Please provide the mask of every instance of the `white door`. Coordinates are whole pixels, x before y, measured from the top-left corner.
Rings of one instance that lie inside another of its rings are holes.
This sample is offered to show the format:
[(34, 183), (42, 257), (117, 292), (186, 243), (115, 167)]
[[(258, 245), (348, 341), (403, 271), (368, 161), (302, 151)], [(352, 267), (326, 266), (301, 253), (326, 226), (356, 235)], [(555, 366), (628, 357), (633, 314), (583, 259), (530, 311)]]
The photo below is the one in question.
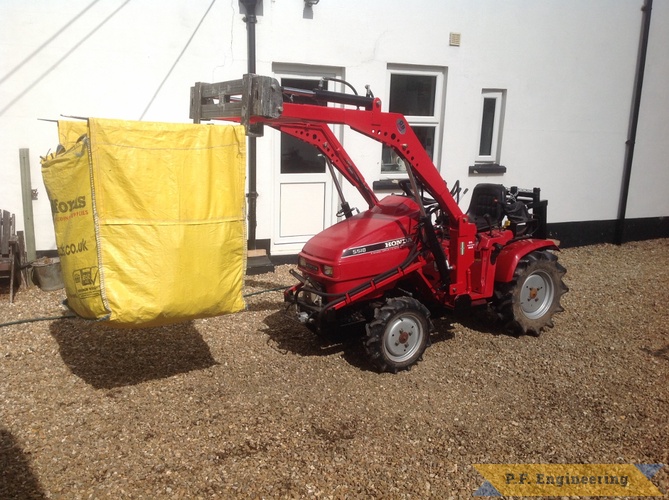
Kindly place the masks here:
[[(298, 253), (306, 242), (313, 236), (336, 222), (336, 194), (329, 169), (316, 148), (287, 134), (275, 134), (275, 159), (274, 172), (278, 172), (275, 184), (275, 210), (271, 254), (276, 255), (288, 255)], [(277, 72), (276, 77), (282, 86), (300, 88), (311, 90), (319, 86), (320, 76), (337, 77), (336, 73), (330, 70), (328, 75), (321, 71)], [(327, 88), (334, 89), (332, 83), (325, 81), (322, 88)]]

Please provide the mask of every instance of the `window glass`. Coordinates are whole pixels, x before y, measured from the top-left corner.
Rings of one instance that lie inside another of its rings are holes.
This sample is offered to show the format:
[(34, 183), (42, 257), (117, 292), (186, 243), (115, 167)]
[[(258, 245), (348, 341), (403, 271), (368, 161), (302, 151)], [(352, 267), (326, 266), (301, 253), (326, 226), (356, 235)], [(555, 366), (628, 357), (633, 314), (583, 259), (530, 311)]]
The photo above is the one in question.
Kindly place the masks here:
[[(280, 170), (282, 174), (324, 173), (326, 166), (324, 160), (318, 156), (319, 151), (313, 146), (283, 132), (280, 136), (281, 144), (281, 165)], [(281, 82), (282, 86), (311, 90), (317, 88), (320, 80), (310, 79), (283, 78)], [(299, 103), (316, 104), (314, 101), (303, 97), (295, 97), (294, 102)]]
[(435, 128), (437, 128), (433, 126), (412, 126), (413, 129), (416, 135), (431, 159), (434, 159), (434, 157)]
[[(391, 173), (406, 173), (406, 167), (403, 160), (399, 157), (391, 147), (384, 145), (382, 149), (382, 172)], [(430, 126), (413, 126), (412, 128), (421, 143), (431, 159), (433, 159), (435, 135), (436, 127)]]
[(407, 116), (433, 116), (435, 104), (436, 77), (428, 75), (392, 74), (390, 86), (389, 111), (401, 113)]
[(382, 172), (391, 173), (401, 173), (406, 172), (406, 168), (403, 160), (397, 155), (393, 149), (388, 146), (384, 145), (382, 147), (382, 167), (381, 165)]
[(492, 147), (494, 131), (496, 104), (496, 98), (486, 97), (483, 103), (482, 121), (479, 154), (481, 156), (488, 156), (492, 154)]

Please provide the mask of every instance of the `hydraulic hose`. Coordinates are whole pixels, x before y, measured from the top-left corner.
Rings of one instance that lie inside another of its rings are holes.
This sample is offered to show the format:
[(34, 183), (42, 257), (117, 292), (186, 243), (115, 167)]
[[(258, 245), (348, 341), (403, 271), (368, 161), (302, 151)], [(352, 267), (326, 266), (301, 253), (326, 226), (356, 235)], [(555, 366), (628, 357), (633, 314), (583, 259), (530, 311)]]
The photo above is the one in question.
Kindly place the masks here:
[[(67, 315), (47, 317), (40, 317), (30, 318), (12, 321), (4, 323), (0, 323), (0, 328), (8, 326), (23, 324), (34, 322), (47, 321), (75, 318), (80, 318), (75, 314), (71, 314)], [(288, 286), (279, 287), (250, 293), (243, 295), (244, 298), (266, 293), (287, 290)]]
[(4, 323), (0, 323), (0, 327), (10, 326), (15, 325), (34, 322), (56, 320), (62, 319), (75, 318), (79, 316), (73, 314), (71, 315), (67, 315), (48, 317), (38, 317), (12, 321)]

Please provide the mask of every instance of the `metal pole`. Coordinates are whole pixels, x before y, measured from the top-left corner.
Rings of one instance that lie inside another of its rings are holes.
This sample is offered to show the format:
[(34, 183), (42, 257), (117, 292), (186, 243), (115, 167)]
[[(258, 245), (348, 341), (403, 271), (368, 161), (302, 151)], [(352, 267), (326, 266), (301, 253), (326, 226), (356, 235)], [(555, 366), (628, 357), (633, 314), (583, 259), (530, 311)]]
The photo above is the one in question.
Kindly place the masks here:
[(36, 250), (32, 198), (32, 188), (30, 170), (29, 149), (22, 147), (19, 151), (23, 209), (24, 231), (27, 259), (28, 263), (36, 260)]
[[(257, 167), (256, 142), (256, 137), (248, 137), (247, 142), (248, 178), (248, 203), (249, 207), (248, 222), (248, 247), (251, 251), (256, 249), (257, 203), (257, 178), (256, 171)], [(256, 70), (256, 47), (255, 26), (257, 22), (256, 11), (257, 0), (241, 0), (246, 9), (246, 15), (243, 20), (247, 26), (248, 73), (255, 74)]]

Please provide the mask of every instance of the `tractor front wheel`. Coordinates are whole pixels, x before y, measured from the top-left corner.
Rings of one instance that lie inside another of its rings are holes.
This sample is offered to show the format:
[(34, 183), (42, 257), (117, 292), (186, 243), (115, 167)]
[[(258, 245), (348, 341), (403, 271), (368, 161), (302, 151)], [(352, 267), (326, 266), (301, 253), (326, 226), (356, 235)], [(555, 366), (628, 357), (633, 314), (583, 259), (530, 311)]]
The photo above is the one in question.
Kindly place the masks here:
[(557, 312), (563, 311), (560, 301), (562, 295), (569, 290), (562, 280), (566, 270), (557, 262), (557, 258), (553, 253), (546, 251), (535, 251), (522, 258), (518, 263), (512, 282), (500, 284), (496, 292), (495, 303), (498, 315), (510, 330), (517, 333), (538, 335), (542, 330), (548, 327), (553, 327), (552, 316)]
[(400, 370), (408, 369), (420, 360), (429, 343), (430, 322), (429, 317), (430, 313), (425, 306), (415, 299), (407, 297), (389, 298), (385, 304), (374, 311), (374, 319), (366, 325), (365, 349), (372, 363), (381, 371), (389, 371), (395, 373)]

